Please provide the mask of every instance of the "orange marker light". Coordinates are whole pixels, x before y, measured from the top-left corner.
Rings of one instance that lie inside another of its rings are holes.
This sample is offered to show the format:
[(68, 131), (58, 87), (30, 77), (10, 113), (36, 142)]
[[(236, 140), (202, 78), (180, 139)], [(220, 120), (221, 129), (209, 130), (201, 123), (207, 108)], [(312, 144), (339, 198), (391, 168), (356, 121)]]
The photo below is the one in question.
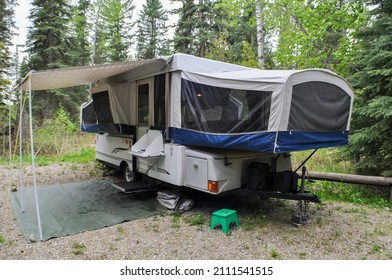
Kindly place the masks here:
[(209, 192), (218, 193), (219, 191), (218, 181), (208, 181), (208, 188)]

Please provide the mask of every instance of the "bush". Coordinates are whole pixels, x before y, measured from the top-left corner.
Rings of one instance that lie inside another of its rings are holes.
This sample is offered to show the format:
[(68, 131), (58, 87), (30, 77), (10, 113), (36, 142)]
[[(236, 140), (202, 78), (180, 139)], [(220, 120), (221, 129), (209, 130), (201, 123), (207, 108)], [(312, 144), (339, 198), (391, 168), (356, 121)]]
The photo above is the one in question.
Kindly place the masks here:
[(42, 126), (35, 130), (34, 137), (36, 148), (37, 153), (40, 153), (42, 150), (46, 154), (50, 154), (54, 155), (59, 156), (65, 152), (65, 151), (70, 150), (73, 144), (70, 140), (72, 135), (76, 132), (76, 126), (72, 122), (68, 113), (61, 107), (56, 113), (53, 119), (49, 119), (44, 121)]

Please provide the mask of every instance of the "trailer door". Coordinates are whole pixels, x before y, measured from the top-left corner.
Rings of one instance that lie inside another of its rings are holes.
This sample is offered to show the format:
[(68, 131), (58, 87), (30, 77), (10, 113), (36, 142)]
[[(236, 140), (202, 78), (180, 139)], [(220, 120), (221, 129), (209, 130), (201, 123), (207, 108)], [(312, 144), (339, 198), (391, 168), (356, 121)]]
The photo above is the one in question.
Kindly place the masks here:
[(152, 79), (146, 79), (137, 82), (137, 119), (136, 140), (140, 139), (144, 134), (146, 134), (151, 125), (153, 113), (152, 102), (153, 98), (152, 93)]

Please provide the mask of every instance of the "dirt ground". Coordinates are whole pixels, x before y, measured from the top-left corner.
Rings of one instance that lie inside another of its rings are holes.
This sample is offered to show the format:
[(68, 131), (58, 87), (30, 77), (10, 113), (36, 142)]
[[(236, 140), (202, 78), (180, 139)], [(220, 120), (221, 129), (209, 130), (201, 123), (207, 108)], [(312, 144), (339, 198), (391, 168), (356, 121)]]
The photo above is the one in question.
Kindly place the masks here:
[[(201, 259), (285, 259), (332, 260), (365, 259), (388, 260), (392, 259), (392, 210), (388, 208), (381, 209), (372, 207), (324, 200), (321, 204), (310, 204), (311, 221), (301, 226), (294, 226), (291, 221), (291, 215), (296, 212), (297, 203), (292, 201), (274, 200), (262, 200), (250, 197), (214, 197), (209, 195), (195, 194), (195, 208), (189, 212), (181, 213), (170, 211), (164, 211), (158, 216), (122, 223), (122, 224), (41, 242), (29, 242), (23, 237), (12, 209), (9, 194), (12, 188), (19, 188), (19, 169), (0, 165), (0, 259), (15, 260), (32, 259), (92, 259), (96, 260), (105, 259), (117, 260), (128, 259), (186, 259), (190, 260)], [(92, 178), (102, 178), (102, 170), (94, 163), (87, 165), (70, 164), (54, 165), (37, 168), (37, 179), (38, 185), (81, 181)], [(225, 234), (219, 229), (211, 230), (210, 225), (212, 210), (218, 207), (237, 209), (240, 226), (232, 230), (230, 234)], [(30, 168), (26, 167), (24, 171), (24, 183), (27, 188), (33, 184)], [(119, 180), (119, 175), (111, 172), (106, 179)]]

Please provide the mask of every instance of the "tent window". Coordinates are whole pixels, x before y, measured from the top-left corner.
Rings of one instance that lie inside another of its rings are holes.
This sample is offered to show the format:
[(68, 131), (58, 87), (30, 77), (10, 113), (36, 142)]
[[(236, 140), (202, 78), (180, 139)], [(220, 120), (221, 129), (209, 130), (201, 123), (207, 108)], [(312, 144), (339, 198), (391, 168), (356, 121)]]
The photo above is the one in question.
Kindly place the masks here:
[(146, 84), (142, 84), (138, 86), (138, 125), (141, 126), (148, 126), (149, 124), (149, 85), (148, 83)]
[(330, 83), (313, 81), (299, 84), (293, 87), (292, 100), (289, 118), (288, 130), (299, 131), (342, 131), (346, 130), (349, 117), (351, 99), (349, 95), (339, 87)]
[(88, 125), (93, 125), (97, 124), (97, 119), (94, 108), (94, 104), (92, 100), (91, 100), (83, 106), (81, 108), (81, 120), (83, 124)]
[(99, 92), (92, 95), (94, 106), (97, 118), (99, 124), (113, 124), (113, 118), (111, 112), (110, 106), (109, 95), (108, 91), (101, 91), (103, 92)]
[(264, 131), (268, 129), (270, 110), (272, 92), (260, 91), (251, 91), (210, 86), (193, 82), (183, 79), (181, 88), (182, 116), (182, 127), (204, 132), (219, 133), (237, 133), (259, 131)]
[(160, 74), (162, 75), (155, 76), (154, 79), (154, 125), (157, 126), (165, 126), (166, 124), (166, 113), (165, 106), (166, 108), (165, 95), (165, 74)]

